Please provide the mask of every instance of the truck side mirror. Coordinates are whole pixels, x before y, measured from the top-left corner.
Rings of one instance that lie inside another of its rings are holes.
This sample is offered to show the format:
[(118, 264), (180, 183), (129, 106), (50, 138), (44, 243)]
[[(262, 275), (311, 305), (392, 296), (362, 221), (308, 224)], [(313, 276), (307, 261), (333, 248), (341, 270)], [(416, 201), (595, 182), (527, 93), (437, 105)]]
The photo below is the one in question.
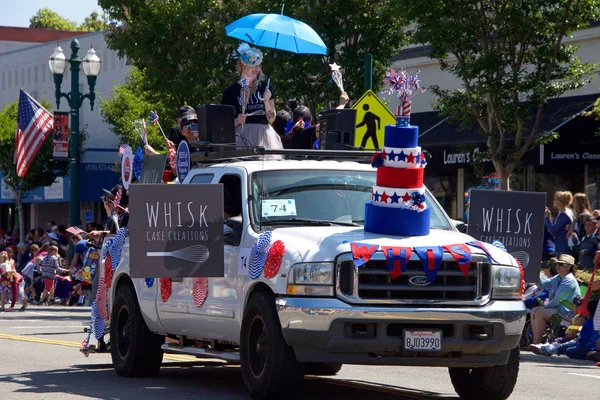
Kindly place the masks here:
[(232, 233), (224, 236), (224, 242), (229, 245), (236, 246), (240, 246), (243, 229), (243, 224), (242, 215), (238, 215), (229, 218), (223, 222), (232, 229)]
[(453, 224), (458, 231), (462, 233), (467, 233), (467, 224), (464, 223), (464, 222), (457, 220), (451, 220)]

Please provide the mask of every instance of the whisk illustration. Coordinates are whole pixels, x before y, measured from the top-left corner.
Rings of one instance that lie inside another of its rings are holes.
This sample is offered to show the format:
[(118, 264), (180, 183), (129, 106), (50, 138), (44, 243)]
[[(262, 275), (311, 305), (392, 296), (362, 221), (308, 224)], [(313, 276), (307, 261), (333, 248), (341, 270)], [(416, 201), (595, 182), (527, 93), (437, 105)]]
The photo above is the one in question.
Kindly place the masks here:
[(202, 245), (193, 245), (188, 247), (168, 252), (148, 252), (145, 254), (149, 257), (172, 257), (191, 262), (196, 263), (203, 263), (207, 261), (210, 254), (209, 250), (206, 246)]
[(530, 261), (530, 257), (528, 253), (524, 251), (515, 251), (517, 252), (510, 253), (514, 258), (518, 260), (522, 267), (525, 268), (527, 267)]

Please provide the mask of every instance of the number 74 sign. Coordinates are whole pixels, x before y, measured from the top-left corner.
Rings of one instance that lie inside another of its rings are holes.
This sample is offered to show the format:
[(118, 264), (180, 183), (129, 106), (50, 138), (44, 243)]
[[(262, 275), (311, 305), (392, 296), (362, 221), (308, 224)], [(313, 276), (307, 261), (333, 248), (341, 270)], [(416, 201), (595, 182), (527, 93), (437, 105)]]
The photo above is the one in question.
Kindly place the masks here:
[(296, 212), (295, 199), (270, 199), (268, 200), (262, 200), (262, 217), (285, 216), (293, 216), (297, 215)]

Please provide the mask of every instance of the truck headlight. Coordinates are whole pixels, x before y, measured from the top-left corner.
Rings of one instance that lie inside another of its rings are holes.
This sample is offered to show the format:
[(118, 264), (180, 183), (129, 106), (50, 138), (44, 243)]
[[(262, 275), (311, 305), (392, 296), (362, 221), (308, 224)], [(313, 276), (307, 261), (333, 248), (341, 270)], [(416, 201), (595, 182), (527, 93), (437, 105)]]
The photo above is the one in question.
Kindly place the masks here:
[(492, 266), (492, 299), (521, 299), (521, 276), (519, 268), (503, 266)]
[(287, 294), (294, 295), (333, 296), (334, 264), (327, 262), (321, 263), (299, 263), (292, 266), (287, 285)]

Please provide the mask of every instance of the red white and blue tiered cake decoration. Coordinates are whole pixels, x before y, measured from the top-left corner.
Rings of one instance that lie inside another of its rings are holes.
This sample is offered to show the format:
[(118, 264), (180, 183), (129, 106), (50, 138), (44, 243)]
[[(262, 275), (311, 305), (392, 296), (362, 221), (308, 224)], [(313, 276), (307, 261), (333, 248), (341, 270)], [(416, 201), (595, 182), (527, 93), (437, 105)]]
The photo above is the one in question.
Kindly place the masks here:
[[(426, 159), (418, 143), (419, 127), (410, 125), (410, 101), (407, 102), (405, 95), (402, 108), (399, 105), (396, 125), (389, 125), (385, 126), (384, 147), (372, 157), (372, 165), (377, 168), (376, 184), (372, 191), (372, 200), (365, 205), (365, 221), (364, 230), (368, 232), (387, 235), (404, 236), (421, 236), (428, 235), (430, 231), (430, 210), (427, 206), (423, 184)], [(405, 89), (398, 92), (407, 93)]]

